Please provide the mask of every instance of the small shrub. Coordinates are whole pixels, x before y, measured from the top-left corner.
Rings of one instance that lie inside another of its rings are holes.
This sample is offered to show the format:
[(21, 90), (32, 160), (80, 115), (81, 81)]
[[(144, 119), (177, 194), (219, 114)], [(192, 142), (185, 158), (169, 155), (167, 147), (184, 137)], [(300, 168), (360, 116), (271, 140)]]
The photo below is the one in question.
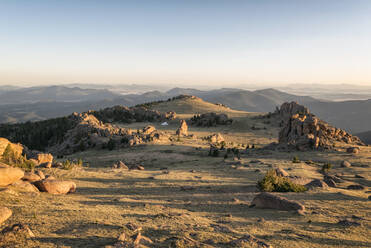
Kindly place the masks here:
[(269, 170), (266, 174), (264, 178), (257, 183), (258, 188), (262, 191), (269, 192), (303, 192), (307, 190), (305, 186), (293, 183), (290, 179), (283, 177), (280, 176), (276, 174), (275, 170)]
[(292, 160), (293, 163), (300, 163), (301, 162), (299, 158), (297, 157), (299, 156), (294, 156)]
[(321, 169), (323, 173), (328, 173), (332, 167), (332, 164), (330, 163), (325, 163), (322, 167), (322, 169)]
[(23, 156), (16, 153), (12, 148), (10, 144), (8, 144), (3, 153), (1, 158), (1, 162), (8, 164), (12, 166), (18, 167), (23, 169), (27, 171), (28, 170), (32, 170), (36, 167), (35, 163), (30, 160), (27, 159), (26, 156)]
[(73, 163), (69, 160), (66, 160), (62, 162), (62, 166), (61, 168), (66, 170), (70, 170), (74, 167)]
[(112, 151), (115, 147), (115, 143), (113, 139), (111, 139), (107, 142), (107, 146), (106, 146), (108, 150)]

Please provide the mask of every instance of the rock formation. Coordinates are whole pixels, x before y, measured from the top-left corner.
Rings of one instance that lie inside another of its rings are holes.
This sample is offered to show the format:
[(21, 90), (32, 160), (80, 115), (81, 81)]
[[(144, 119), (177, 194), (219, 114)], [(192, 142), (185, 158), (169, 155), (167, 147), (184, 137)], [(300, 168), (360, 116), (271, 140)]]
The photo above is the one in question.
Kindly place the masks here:
[(185, 120), (181, 120), (180, 125), (180, 126), (176, 131), (176, 135), (181, 136), (188, 136), (188, 126)]
[(141, 130), (134, 131), (129, 129), (124, 129), (108, 123), (104, 123), (96, 118), (95, 116), (87, 113), (79, 114), (75, 113), (69, 118), (73, 118), (77, 124), (74, 128), (67, 131), (63, 138), (63, 142), (55, 145), (49, 148), (49, 151), (55, 154), (72, 154), (72, 153), (90, 148), (103, 148), (108, 146), (109, 149), (126, 145), (131, 146), (143, 143), (157, 140), (163, 137), (162, 133), (156, 130), (154, 126), (148, 126)]
[(230, 120), (226, 114), (218, 114), (211, 112), (212, 113), (207, 113), (199, 115), (194, 115), (191, 119), (191, 125), (199, 126), (204, 127), (208, 127), (220, 125), (227, 125), (232, 123), (233, 121), (231, 118)]
[(283, 105), (281, 107), (277, 112), (281, 119), (281, 125), (282, 127), (279, 133), (279, 148), (291, 148), (303, 151), (311, 149), (333, 149), (337, 142), (352, 145), (364, 145), (358, 137), (352, 135), (341, 129), (332, 126), (316, 117), (314, 114), (310, 113), (308, 109), (301, 105), (295, 102), (281, 104)]

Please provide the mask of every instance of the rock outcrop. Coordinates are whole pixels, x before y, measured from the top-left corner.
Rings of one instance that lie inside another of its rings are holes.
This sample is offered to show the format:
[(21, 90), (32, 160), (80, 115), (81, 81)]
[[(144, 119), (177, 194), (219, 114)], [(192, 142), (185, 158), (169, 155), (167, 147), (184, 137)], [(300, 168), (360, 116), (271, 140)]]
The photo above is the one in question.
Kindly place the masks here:
[(181, 120), (180, 125), (180, 126), (176, 131), (176, 135), (181, 136), (188, 136), (188, 126), (185, 120)]
[(341, 129), (332, 126), (316, 117), (314, 114), (310, 113), (308, 109), (301, 105), (295, 102), (284, 103), (276, 114), (280, 115), (281, 121), (281, 129), (279, 133), (279, 148), (290, 149), (296, 149), (302, 151), (313, 149), (333, 149), (337, 142), (352, 145), (364, 145), (358, 137), (352, 135)]
[(63, 142), (48, 149), (54, 154), (71, 154), (77, 151), (81, 151), (90, 148), (101, 148), (108, 147), (109, 149), (126, 145), (131, 146), (157, 140), (163, 137), (162, 133), (156, 130), (154, 126), (148, 126), (141, 130), (133, 130), (121, 128), (99, 120), (93, 115), (85, 113), (81, 114), (74, 113), (72, 117), (77, 124), (74, 128), (68, 131), (63, 138)]
[(208, 127), (220, 125), (227, 125), (232, 124), (233, 120), (228, 118), (229, 117), (225, 114), (219, 114), (211, 112), (212, 113), (207, 113), (199, 115), (195, 115), (191, 118), (190, 122), (192, 122), (190, 124), (195, 126)]
[(3, 154), (8, 145), (9, 145), (13, 152), (18, 156), (22, 154), (23, 150), (23, 146), (20, 144), (16, 144), (9, 141), (8, 139), (4, 138), (0, 138), (0, 157)]

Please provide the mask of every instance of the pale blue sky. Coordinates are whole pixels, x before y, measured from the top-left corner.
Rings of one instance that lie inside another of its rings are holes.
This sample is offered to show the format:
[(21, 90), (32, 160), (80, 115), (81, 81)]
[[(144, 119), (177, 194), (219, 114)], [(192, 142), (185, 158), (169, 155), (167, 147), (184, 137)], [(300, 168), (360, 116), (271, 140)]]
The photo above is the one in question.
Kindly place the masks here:
[(273, 0), (269, 1), (205, 0), (164, 1), (158, 0), (113, 1), (23, 0), (1, 0), (0, 5), (0, 84), (33, 83), (37, 84), (76, 83), (154, 83), (195, 85), (199, 84), (230, 85), (257, 83), (279, 84), (288, 83), (371, 83), (371, 1), (345, 0), (335, 0), (287, 1)]

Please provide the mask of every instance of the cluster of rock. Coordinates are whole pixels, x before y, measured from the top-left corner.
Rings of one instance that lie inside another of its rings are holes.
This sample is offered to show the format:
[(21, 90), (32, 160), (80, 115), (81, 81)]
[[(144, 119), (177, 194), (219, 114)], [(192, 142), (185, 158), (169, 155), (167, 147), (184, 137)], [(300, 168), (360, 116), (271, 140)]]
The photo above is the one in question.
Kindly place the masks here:
[(111, 107), (107, 108), (97, 111), (88, 111), (87, 114), (91, 114), (100, 120), (106, 123), (119, 122), (125, 123), (142, 122), (146, 121), (151, 122), (160, 122), (168, 120), (172, 120), (176, 118), (176, 113), (171, 111), (170, 112), (162, 113), (158, 111), (149, 109), (145, 107), (127, 107), (118, 105)]
[[(2, 125), (0, 129), (1, 135), (13, 141), (20, 142), (27, 145), (30, 149), (44, 150), (57, 155), (62, 155), (69, 154), (89, 148), (99, 146), (104, 147), (112, 138), (116, 146), (121, 143), (132, 145), (145, 142), (147, 138), (142, 136), (141, 132), (132, 131), (123, 129), (110, 124), (112, 122), (122, 122), (127, 123), (145, 121), (161, 121), (171, 120), (176, 117), (176, 112), (171, 112), (163, 113), (143, 107), (133, 107), (129, 108), (122, 106), (117, 106), (97, 111), (90, 111), (83, 113), (74, 113), (68, 116), (38, 122), (22, 123), (11, 125)], [(148, 137), (150, 140), (155, 139), (158, 135), (154, 133), (152, 137)], [(37, 156), (33, 156), (37, 160)]]
[(337, 141), (340, 142), (351, 145), (364, 145), (358, 137), (352, 135), (341, 129), (332, 126), (321, 120), (313, 114), (305, 107), (295, 102), (281, 104), (281, 108), (275, 113), (281, 117), (281, 129), (279, 133), (279, 148), (287, 149), (296, 149), (302, 151), (313, 149), (333, 149)]
[(233, 120), (227, 117), (229, 116), (225, 114), (219, 114), (212, 112), (211, 113), (207, 113), (199, 115), (194, 115), (190, 120), (191, 125), (205, 127), (210, 127), (220, 125), (227, 125), (232, 124)]
[(158, 131), (154, 126), (148, 126), (141, 130), (137, 130), (125, 129), (108, 123), (104, 123), (96, 118), (94, 115), (86, 113), (74, 113), (71, 117), (77, 123), (74, 128), (67, 131), (63, 138), (63, 142), (55, 145), (49, 148), (49, 151), (54, 154), (60, 155), (71, 154), (77, 151), (81, 151), (90, 148), (104, 148), (108, 146), (108, 148), (114, 148), (124, 146), (132, 146), (152, 141), (156, 141), (164, 137), (163, 133)]
[(65, 194), (75, 192), (76, 188), (76, 184), (74, 182), (65, 180), (58, 180), (51, 176), (45, 176), (42, 171), (30, 172), (25, 172), (19, 168), (1, 165), (0, 170), (0, 187), (7, 187), (14, 188), (20, 191), (25, 192), (37, 193), (40, 192), (47, 192), (51, 194)]

